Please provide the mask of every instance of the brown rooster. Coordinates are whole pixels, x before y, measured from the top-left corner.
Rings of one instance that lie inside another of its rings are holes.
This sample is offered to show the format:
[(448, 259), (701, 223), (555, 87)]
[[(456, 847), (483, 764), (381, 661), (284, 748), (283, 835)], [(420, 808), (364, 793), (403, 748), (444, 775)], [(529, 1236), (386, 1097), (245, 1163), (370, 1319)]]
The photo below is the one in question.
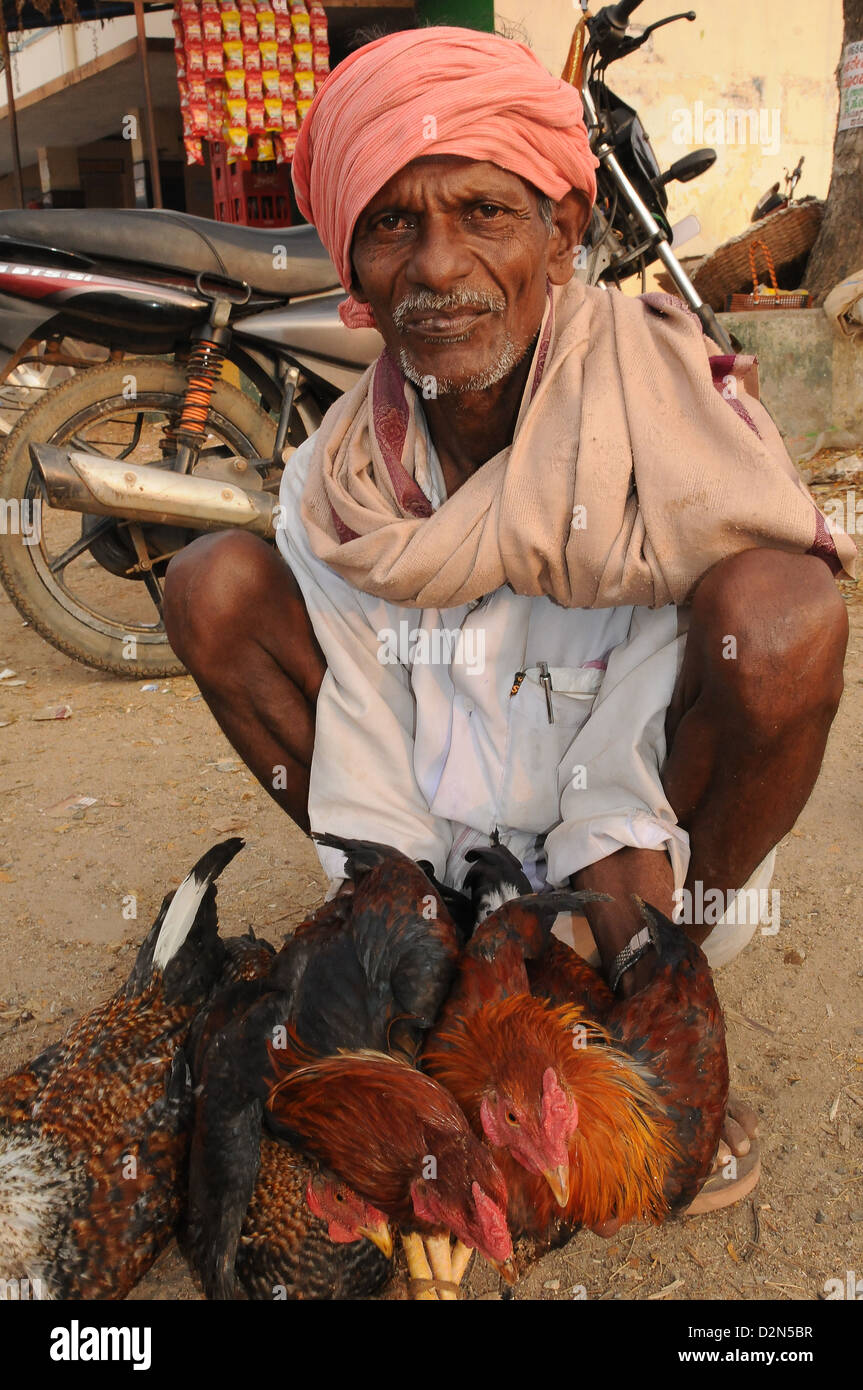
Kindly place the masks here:
[(143, 1275), (170, 1238), (181, 1209), (192, 1108), (184, 1046), (192, 1020), (222, 968), (225, 950), (218, 936), (215, 881), (244, 843), (235, 837), (208, 850), (173, 895), (166, 896), (156, 922), (140, 948), (128, 981), (109, 1001), (93, 1010), (29, 1065), (0, 1083), (0, 1276), (28, 1280), (36, 1296), (57, 1299), (116, 1299), (124, 1297)]
[(453, 1232), (466, 1247), (475, 1247), (507, 1277), (511, 1277), (512, 1242), (507, 1225), (505, 1183), (489, 1149), (475, 1138), (465, 1117), (449, 1093), (428, 1076), (389, 1056), (368, 1052), (329, 1057), (299, 1069), (291, 1065), (280, 1073), (281, 1053), (271, 1051), (275, 1081), (267, 1104), (271, 1126), (350, 1181), (351, 1186), (402, 1226), (425, 1233)]
[(509, 1187), (512, 1231), (557, 1245), (581, 1224), (599, 1228), (639, 1217), (656, 1221), (685, 1203), (709, 1170), (724, 1113), (727, 1066), (721, 1015), (704, 958), (679, 929), (650, 912), (659, 963), (652, 984), (628, 1000), (616, 1002), (598, 974), (558, 941), (542, 956), (556, 911), (574, 906), (567, 894), (546, 894), (508, 903), (479, 928), (464, 955), (460, 977), (425, 1050), (422, 1064), (456, 1095), (475, 1127), (492, 1145)]
[(553, 954), (528, 965), (533, 991), (557, 1005), (566, 1001), (584, 1005), (650, 1085), (652, 1101), (672, 1127), (674, 1154), (665, 1172), (662, 1194), (669, 1211), (684, 1211), (706, 1180), (719, 1144), (728, 1101), (729, 1074), (723, 1014), (705, 955), (683, 930), (648, 904), (640, 904), (656, 956), (655, 972), (647, 985), (626, 1000), (613, 997), (599, 975), (559, 942)]

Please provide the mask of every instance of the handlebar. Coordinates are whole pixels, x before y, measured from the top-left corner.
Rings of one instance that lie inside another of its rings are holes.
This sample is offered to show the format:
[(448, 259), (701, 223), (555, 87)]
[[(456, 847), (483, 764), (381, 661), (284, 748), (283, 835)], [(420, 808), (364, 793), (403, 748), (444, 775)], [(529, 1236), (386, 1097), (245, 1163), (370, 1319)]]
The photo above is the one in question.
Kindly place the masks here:
[(625, 27), (629, 19), (635, 10), (642, 2), (642, 0), (619, 0), (619, 3), (610, 8), (608, 14), (608, 18), (611, 24), (623, 28)]

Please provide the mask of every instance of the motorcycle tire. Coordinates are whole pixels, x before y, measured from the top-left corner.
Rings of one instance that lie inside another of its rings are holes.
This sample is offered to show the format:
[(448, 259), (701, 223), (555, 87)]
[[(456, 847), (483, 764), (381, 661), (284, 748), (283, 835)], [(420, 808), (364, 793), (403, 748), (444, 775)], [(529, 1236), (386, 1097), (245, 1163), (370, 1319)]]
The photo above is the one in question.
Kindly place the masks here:
[[(110, 631), (111, 622), (95, 621), (82, 606), (70, 600), (62, 587), (53, 583), (43, 563), (41, 572), (32, 553), (40, 547), (27, 545), (8, 526), (0, 530), (0, 581), (20, 614), (50, 644), (73, 659), (95, 669), (130, 678), (184, 675), (186, 669), (172, 651), (165, 634), (156, 628), (136, 640), (134, 659), (123, 654), (129, 645), (124, 623), (116, 623), (117, 632)], [(32, 467), (29, 452), (30, 443), (62, 443), (71, 432), (70, 421), (101, 404), (116, 401), (118, 411), (129, 407), (122, 390), (132, 373), (136, 380), (136, 402), (178, 412), (187, 385), (183, 369), (164, 360), (142, 358), (90, 368), (52, 390), (25, 413), (7, 439), (0, 457), (0, 499), (24, 499), (31, 484)], [(275, 440), (274, 421), (239, 389), (220, 378), (213, 393), (208, 420), (216, 429), (221, 421), (229, 427), (245, 457), (271, 458)]]

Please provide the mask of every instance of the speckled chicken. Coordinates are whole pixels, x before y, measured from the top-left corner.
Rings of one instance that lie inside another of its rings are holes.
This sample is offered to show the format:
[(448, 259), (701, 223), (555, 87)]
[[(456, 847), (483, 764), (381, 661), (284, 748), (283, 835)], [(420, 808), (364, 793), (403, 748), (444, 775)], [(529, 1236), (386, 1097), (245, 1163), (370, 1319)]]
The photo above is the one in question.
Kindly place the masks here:
[(224, 948), (218, 936), (215, 880), (244, 844), (235, 837), (211, 848), (172, 895), (168, 895), (124, 986), (31, 1063), (0, 1083), (0, 1278), (29, 1279), (35, 1296), (56, 1299), (116, 1299), (124, 1297), (144, 1274), (172, 1235), (182, 1205), (192, 1106), (184, 1048), (191, 1023), (224, 965)]

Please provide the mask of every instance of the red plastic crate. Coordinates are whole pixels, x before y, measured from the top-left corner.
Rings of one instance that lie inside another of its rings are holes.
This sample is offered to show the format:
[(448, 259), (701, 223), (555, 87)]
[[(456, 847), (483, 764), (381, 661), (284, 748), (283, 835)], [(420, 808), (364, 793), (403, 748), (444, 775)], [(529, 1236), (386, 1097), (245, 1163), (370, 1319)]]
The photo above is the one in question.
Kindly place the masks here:
[(233, 163), (227, 162), (227, 148), (223, 143), (213, 141), (208, 143), (213, 194), (214, 218), (223, 222), (263, 227), (282, 227), (291, 225), (291, 203), (289, 191), (291, 182), (291, 166), (270, 161), (239, 160)]

